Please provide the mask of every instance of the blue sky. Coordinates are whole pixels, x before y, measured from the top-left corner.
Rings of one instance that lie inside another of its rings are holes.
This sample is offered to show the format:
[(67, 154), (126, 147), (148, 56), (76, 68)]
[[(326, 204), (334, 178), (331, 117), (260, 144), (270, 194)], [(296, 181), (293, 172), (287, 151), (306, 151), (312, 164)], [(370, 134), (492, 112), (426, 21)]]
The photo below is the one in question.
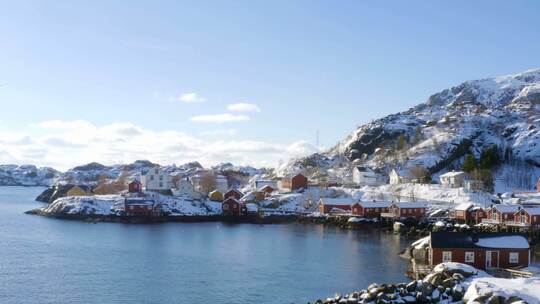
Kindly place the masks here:
[(424, 101), (433, 93), (466, 80), (513, 73), (540, 66), (540, 22), (539, 1), (330, 1), (0, 1), (0, 104), (3, 110), (0, 119), (0, 162), (37, 164), (66, 168), (82, 162), (96, 161), (115, 163), (144, 158), (165, 163), (199, 160), (206, 165), (227, 160), (244, 164), (273, 165), (279, 160), (314, 151), (316, 129), (320, 131), (321, 147), (330, 147), (363, 123), (410, 107)]

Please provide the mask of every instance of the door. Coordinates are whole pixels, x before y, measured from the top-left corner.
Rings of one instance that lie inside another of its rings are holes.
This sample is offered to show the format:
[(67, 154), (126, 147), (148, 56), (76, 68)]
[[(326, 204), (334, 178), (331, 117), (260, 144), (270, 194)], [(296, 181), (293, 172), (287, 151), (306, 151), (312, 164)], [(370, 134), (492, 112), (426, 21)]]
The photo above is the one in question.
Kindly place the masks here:
[(499, 267), (499, 251), (486, 251), (486, 268), (495, 267)]

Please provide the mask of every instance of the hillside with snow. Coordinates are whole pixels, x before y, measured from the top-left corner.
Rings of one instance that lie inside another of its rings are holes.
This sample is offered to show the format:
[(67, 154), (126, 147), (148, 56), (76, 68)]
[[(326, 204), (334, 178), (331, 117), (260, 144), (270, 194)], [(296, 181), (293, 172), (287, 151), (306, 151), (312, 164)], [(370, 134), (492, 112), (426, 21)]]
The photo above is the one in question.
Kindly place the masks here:
[(495, 180), (506, 179), (496, 184), (510, 188), (530, 189), (540, 173), (540, 92), (540, 69), (533, 69), (522, 73), (478, 80), (468, 81), (430, 96), (427, 101), (403, 112), (386, 116), (363, 125), (327, 152), (292, 160), (277, 170), (278, 174), (302, 170), (313, 176), (324, 176), (331, 179), (348, 170), (353, 164), (367, 166), (386, 174), (394, 168), (406, 175), (408, 169), (416, 165), (424, 167), (434, 176), (454, 168), (460, 168), (465, 154), (472, 153), (478, 158), (485, 149), (497, 144), (504, 159), (504, 166), (495, 172)]
[(204, 168), (199, 162), (192, 162), (180, 165), (159, 165), (146, 160), (138, 160), (129, 164), (121, 164), (109, 166), (94, 162), (88, 164), (75, 167), (63, 172), (47, 167), (37, 167), (33, 165), (0, 165), (0, 186), (50, 186), (58, 183), (63, 184), (79, 184), (94, 185), (99, 182), (115, 180), (121, 177), (127, 179), (138, 179), (141, 173), (146, 171), (156, 166), (160, 167), (172, 176), (186, 177), (190, 177), (199, 172), (206, 170), (210, 170), (214, 173), (226, 176), (233, 185), (243, 185), (252, 177), (256, 175), (262, 175), (271, 172), (271, 169), (260, 168), (256, 168), (249, 166), (239, 166), (228, 163), (224, 163), (213, 166), (209, 168)]

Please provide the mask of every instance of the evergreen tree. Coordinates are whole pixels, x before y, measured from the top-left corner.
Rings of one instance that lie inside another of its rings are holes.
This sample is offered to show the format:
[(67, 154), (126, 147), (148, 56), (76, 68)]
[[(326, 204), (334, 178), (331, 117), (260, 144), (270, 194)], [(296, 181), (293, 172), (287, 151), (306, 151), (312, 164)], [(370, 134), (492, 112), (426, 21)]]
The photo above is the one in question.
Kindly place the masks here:
[(473, 171), (476, 167), (476, 160), (473, 154), (470, 153), (465, 156), (464, 162), (462, 166), (462, 170), (469, 173)]
[(499, 150), (497, 145), (494, 145), (489, 148), (482, 151), (479, 162), (479, 167), (482, 169), (490, 169), (500, 164), (501, 160)]

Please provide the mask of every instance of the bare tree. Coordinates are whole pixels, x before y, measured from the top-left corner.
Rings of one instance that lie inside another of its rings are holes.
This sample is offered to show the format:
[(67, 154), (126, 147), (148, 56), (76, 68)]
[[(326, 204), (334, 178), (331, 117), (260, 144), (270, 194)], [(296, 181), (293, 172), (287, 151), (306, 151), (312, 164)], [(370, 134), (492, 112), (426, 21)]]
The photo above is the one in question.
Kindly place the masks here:
[(411, 178), (418, 180), (419, 183), (426, 183), (429, 179), (429, 172), (425, 167), (418, 165), (413, 165), (409, 170), (409, 171)]
[(216, 189), (217, 184), (216, 180), (216, 176), (212, 173), (208, 172), (204, 173), (199, 184), (201, 192), (207, 194), (212, 191)]

